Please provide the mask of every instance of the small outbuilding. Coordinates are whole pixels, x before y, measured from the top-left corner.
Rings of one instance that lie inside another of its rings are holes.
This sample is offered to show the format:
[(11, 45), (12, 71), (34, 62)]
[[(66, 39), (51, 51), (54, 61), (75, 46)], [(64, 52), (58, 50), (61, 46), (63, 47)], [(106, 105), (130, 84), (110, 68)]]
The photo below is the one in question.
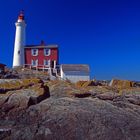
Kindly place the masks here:
[(0, 73), (3, 73), (5, 70), (5, 66), (7, 65), (0, 63)]
[(79, 81), (89, 81), (90, 79), (90, 70), (89, 65), (79, 64), (62, 64), (60, 67), (60, 69), (61, 79), (68, 80), (69, 80), (74, 83), (78, 82)]

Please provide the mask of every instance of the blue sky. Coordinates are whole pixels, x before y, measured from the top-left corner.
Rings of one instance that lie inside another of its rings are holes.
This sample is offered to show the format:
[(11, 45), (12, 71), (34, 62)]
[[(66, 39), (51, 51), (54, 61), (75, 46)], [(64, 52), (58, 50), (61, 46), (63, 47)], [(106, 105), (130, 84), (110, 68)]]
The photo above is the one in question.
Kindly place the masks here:
[(17, 19), (20, 10), (24, 9), (27, 26), (26, 33), (26, 44), (39, 44), (40, 40), (44, 40), (48, 44), (58, 44), (60, 47), (60, 63), (75, 64), (79, 64), (85, 63), (90, 65), (91, 71), (91, 76), (97, 79), (108, 79), (117, 78), (135, 80), (140, 80), (140, 12), (140, 2), (135, 0), (67, 0), (0, 0), (0, 62), (7, 64), (10, 68), (12, 65), (12, 61), (14, 45), (15, 31), (15, 26), (14, 24)]

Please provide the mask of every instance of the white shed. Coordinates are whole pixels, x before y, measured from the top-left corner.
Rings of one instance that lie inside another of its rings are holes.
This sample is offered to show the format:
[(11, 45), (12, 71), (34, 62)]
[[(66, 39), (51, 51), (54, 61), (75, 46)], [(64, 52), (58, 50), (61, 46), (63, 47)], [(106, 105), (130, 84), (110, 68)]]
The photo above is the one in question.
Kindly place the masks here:
[(76, 83), (74, 82), (81, 81), (89, 81), (90, 79), (90, 70), (89, 65), (79, 64), (62, 64), (60, 67), (61, 78), (65, 80), (71, 80), (69, 81)]

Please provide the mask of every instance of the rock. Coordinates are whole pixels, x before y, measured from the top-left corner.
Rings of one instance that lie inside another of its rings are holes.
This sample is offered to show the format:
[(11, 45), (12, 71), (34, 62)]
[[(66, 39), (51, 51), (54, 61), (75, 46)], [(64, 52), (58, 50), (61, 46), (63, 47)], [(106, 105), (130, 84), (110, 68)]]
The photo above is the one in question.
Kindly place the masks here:
[(84, 99), (72, 99), (69, 97), (59, 98), (55, 100), (51, 98), (49, 100), (45, 100), (39, 104), (29, 107), (22, 117), (20, 117), (20, 120), (17, 125), (12, 131), (11, 138), (14, 139), (45, 139), (49, 140), (56, 139), (67, 139), (69, 140), (74, 139), (79, 140), (83, 139), (83, 140), (87, 139), (90, 140), (94, 139), (99, 140), (105, 139), (112, 140), (126, 139), (135, 140), (139, 140), (140, 132), (140, 114), (134, 115), (133, 109), (129, 110), (126, 108), (117, 107), (107, 102), (97, 99), (88, 98)]
[(98, 94), (97, 93), (96, 97), (103, 100), (112, 100), (117, 97), (119, 96), (115, 93), (111, 92), (106, 92), (108, 93)]
[(140, 99), (128, 98), (127, 100), (131, 103), (136, 105), (140, 105)]
[(111, 80), (111, 82), (109, 83), (109, 87), (110, 86), (114, 88), (121, 89), (127, 89), (132, 87), (132, 82), (127, 80), (120, 80), (115, 79)]
[(6, 138), (5, 137), (12, 135), (11, 134), (11, 129), (9, 128), (0, 128), (0, 136), (1, 140)]
[(86, 81), (78, 81), (76, 84), (77, 87), (82, 87), (83, 85)]
[(22, 79), (24, 80), (17, 79), (13, 79), (9, 80), (8, 78), (8, 80), (2, 79), (0, 79), (0, 93), (5, 93), (9, 91), (18, 90), (24, 88), (26, 88), (32, 86), (36, 84), (42, 83), (42, 80), (33, 78), (31, 79)]
[(46, 72), (45, 72), (34, 70), (23, 68), (18, 67), (20, 68), (8, 69), (7, 69), (5, 73), (0, 75), (0, 78), (3, 79), (32, 79), (34, 78), (39, 79), (37, 78), (41, 79), (40, 78), (45, 81), (49, 80), (49, 78), (50, 78), (48, 73)]
[(133, 87), (140, 87), (140, 82), (133, 82)]
[(68, 82), (60, 81), (54, 80), (56, 81), (49, 81), (45, 84), (43, 81), (34, 83), (29, 86), (24, 86), (24, 88), (7, 92), (0, 97), (0, 101), (3, 103), (0, 106), (0, 139), (25, 140), (55, 140), (96, 140), (139, 140), (140, 136), (140, 114), (139, 95), (129, 94), (118, 95), (118, 93), (113, 91), (111, 87), (93, 86), (89, 88), (78, 88), (73, 84)]
[[(3, 93), (0, 97), (0, 103), (1, 111), (5, 113), (7, 113), (12, 110), (15, 109), (19, 108), (24, 109), (32, 105), (34, 105), (49, 97), (50, 95), (48, 86), (43, 84), (39, 79), (23, 79), (25, 80), (15, 81), (18, 82), (20, 82), (20, 84), (18, 83), (18, 84), (16, 83), (16, 90), (13, 90), (13, 87), (15, 88), (15, 85), (11, 86), (13, 82), (13, 80), (10, 80), (8, 84), (9, 85), (10, 86), (6, 88), (9, 90), (9, 91), (4, 94), (3, 96)], [(2, 86), (2, 84), (7, 84), (4, 80), (3, 82), (1, 82), (0, 86)], [(5, 81), (7, 82), (7, 80)], [(25, 88), (27, 89), (24, 89)]]
[(78, 81), (76, 84), (77, 87), (81, 87), (85, 88), (91, 86), (101, 86), (102, 84), (98, 81)]
[(82, 87), (95, 86), (97, 86), (96, 82), (92, 81), (85, 81), (87, 82), (83, 83)]
[(91, 93), (87, 92), (83, 93), (76, 93), (72, 94), (75, 96), (73, 97), (83, 98), (91, 96)]

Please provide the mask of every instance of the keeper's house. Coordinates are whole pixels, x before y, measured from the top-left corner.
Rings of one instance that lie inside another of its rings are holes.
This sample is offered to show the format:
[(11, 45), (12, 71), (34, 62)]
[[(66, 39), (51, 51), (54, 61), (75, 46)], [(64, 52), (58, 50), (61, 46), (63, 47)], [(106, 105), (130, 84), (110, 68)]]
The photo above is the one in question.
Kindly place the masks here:
[(39, 45), (26, 45), (25, 48), (25, 65), (26, 67), (31, 66), (32, 68), (34, 67), (40, 69), (47, 69), (51, 68), (56, 69), (56, 67), (58, 64), (58, 58), (59, 60), (58, 51), (58, 46), (56, 45), (46, 45), (43, 44)]
[(90, 70), (89, 65), (77, 64), (62, 64), (60, 67), (61, 79), (66, 80), (71, 80), (69, 81), (76, 83), (74, 82), (83, 81), (89, 81), (90, 79)]

